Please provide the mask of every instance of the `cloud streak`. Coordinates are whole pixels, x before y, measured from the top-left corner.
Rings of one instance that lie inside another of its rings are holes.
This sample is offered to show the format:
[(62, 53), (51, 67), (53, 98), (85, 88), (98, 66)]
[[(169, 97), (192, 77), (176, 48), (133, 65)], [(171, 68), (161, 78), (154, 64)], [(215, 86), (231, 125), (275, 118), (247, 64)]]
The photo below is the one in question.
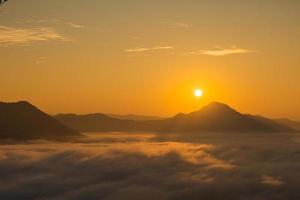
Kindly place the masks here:
[(71, 40), (62, 35), (52, 28), (47, 27), (29, 28), (19, 28), (3, 26), (0, 26), (0, 45), (6, 45), (27, 44), (31, 44), (35, 42), (56, 41), (69, 41)]
[(261, 182), (263, 184), (271, 186), (278, 186), (276, 187), (283, 185), (284, 183), (283, 181), (278, 178), (266, 175), (263, 175), (261, 179), (262, 179)]
[(193, 26), (190, 24), (185, 23), (181, 22), (165, 22), (163, 23), (169, 26), (171, 26), (183, 28), (189, 28)]
[(154, 47), (138, 47), (129, 49), (125, 49), (125, 52), (134, 52), (138, 53), (150, 51), (166, 50), (171, 50), (175, 48), (171, 46), (156, 46)]
[(224, 56), (240, 54), (244, 54), (251, 53), (255, 52), (255, 51), (247, 49), (242, 48), (238, 48), (234, 47), (234, 48), (217, 49), (211, 50), (202, 50), (193, 52), (189, 52), (186, 54), (193, 55), (201, 55), (218, 56)]
[(22, 24), (26, 23), (29, 24), (51, 24), (64, 25), (68, 26), (72, 28), (79, 29), (81, 29), (85, 27), (84, 25), (72, 22), (68, 22), (58, 19), (42, 19), (36, 20), (32, 19), (29, 19), (25, 20), (17, 21), (17, 23)]
[(84, 26), (79, 24), (71, 23), (67, 23), (70, 27), (78, 29), (80, 29), (84, 28)]

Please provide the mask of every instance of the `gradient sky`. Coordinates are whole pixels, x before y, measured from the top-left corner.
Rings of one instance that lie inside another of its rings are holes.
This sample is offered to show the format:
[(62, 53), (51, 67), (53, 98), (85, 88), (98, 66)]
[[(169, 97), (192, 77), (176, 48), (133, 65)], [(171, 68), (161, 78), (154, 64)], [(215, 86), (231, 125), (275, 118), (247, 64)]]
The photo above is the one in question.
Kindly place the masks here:
[[(287, 117), (300, 120), (300, 55), (300, 0), (142, 0), (30, 0), (22, 1), (10, 0), (0, 8), (0, 50), (1, 60), (0, 87), (1, 101), (10, 101), (27, 100), (51, 114), (63, 112), (80, 113), (98, 112), (115, 113), (129, 113), (168, 116), (181, 112), (195, 111), (211, 101), (220, 101), (228, 104), (242, 112), (264, 115), (270, 117)], [(192, 95), (195, 88), (202, 88), (204, 92), (203, 98), (197, 99)]]

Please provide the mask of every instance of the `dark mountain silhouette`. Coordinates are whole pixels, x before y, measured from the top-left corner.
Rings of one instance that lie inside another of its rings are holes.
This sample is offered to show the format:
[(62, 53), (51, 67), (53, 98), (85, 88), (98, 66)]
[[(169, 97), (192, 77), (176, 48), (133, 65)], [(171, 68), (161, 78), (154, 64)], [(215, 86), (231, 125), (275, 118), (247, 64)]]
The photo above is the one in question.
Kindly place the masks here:
[(279, 132), (294, 131), (293, 129), (284, 125), (278, 123), (269, 119), (263, 117), (239, 113), (227, 105), (222, 103), (213, 102), (198, 111), (187, 114), (179, 114), (172, 118), (167, 120), (167, 124), (164, 128), (171, 131), (185, 131), (194, 132), (198, 131), (205, 132)]
[(27, 102), (23, 101), (15, 103), (6, 103), (0, 102), (0, 139), (14, 139), (18, 140), (37, 139), (53, 139), (57, 140), (75, 136), (80, 136), (80, 133), (72, 129), (67, 127), (55, 119), (39, 110), (39, 109)]
[(148, 131), (171, 132), (291, 132), (295, 130), (287, 126), (278, 123), (272, 120), (262, 117), (242, 114), (229, 107), (228, 105), (216, 102), (214, 102), (197, 111), (187, 114), (179, 114), (171, 118), (160, 120), (139, 121), (116, 119), (103, 114), (78, 115), (66, 114), (57, 115), (56, 118), (66, 125), (80, 131)]
[(75, 129), (76, 130), (84, 132), (105, 131), (119, 131), (135, 129), (134, 128), (136, 124), (136, 121), (130, 120), (123, 120), (110, 117), (104, 114), (98, 113), (94, 113), (96, 114), (79, 115), (71, 114), (60, 114), (55, 116), (55, 118), (64, 124)]
[(290, 127), (298, 131), (300, 131), (300, 122), (284, 118), (280, 119), (276, 119), (273, 121), (277, 121), (276, 122)]
[(120, 119), (130, 120), (139, 121), (145, 121), (158, 120), (162, 120), (165, 118), (154, 116), (146, 116), (142, 115), (130, 114), (126, 115), (110, 114), (105, 114), (113, 118)]

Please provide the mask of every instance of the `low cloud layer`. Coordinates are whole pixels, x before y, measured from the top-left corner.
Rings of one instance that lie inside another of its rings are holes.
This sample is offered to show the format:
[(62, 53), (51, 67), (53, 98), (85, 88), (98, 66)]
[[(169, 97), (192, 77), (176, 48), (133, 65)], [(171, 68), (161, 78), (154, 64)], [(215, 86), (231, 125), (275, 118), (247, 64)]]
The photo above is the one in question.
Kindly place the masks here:
[(0, 199), (39, 199), (43, 200), (76, 199), (102, 199), (106, 200), (129, 199), (156, 200), (204, 199), (299, 199), (300, 195), (298, 189), (300, 175), (299, 171), (300, 165), (299, 145), (280, 139), (267, 146), (264, 138), (255, 139), (246, 137), (243, 141), (235, 136), (227, 141), (222, 140), (218, 137), (214, 139), (208, 138), (192, 139), (192, 143), (188, 141), (192, 138), (168, 137), (158, 137), (154, 135), (147, 135), (104, 134), (100, 135), (92, 135), (82, 140), (71, 143), (58, 143), (42, 141), (24, 144), (0, 144)]
[(69, 41), (69, 39), (62, 35), (52, 28), (47, 27), (29, 28), (18, 28), (14, 27), (0, 26), (0, 45), (5, 45), (26, 44), (31, 44), (35, 42), (52, 41)]

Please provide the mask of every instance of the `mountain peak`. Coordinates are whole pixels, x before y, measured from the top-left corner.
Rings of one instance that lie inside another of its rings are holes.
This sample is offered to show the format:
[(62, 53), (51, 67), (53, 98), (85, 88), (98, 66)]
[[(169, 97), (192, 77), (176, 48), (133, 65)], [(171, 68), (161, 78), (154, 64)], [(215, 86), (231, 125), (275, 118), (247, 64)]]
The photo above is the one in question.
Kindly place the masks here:
[(62, 124), (55, 119), (43, 112), (33, 105), (28, 102), (24, 101), (17, 102), (11, 102), (7, 103), (3, 102), (0, 102), (0, 139), (14, 139), (18, 140), (37, 139), (60, 139), (67, 138), (75, 136), (81, 136), (80, 133)]
[(17, 102), (16, 103), (16, 104), (27, 105), (33, 105), (27, 101), (19, 101)]
[(66, 125), (72, 127), (77, 130), (87, 132), (114, 131), (137, 132), (135, 131), (181, 132), (183, 133), (188, 132), (202, 133), (215, 132), (287, 132), (292, 131), (289, 127), (280, 125), (273, 121), (265, 118), (254, 116), (245, 115), (238, 112), (226, 104), (218, 102), (212, 102), (199, 110), (188, 114), (179, 113), (173, 117), (161, 120), (141, 121), (118, 119), (111, 117), (102, 117), (99, 115), (73, 115), (57, 116), (57, 119)]
[(20, 101), (16, 102), (0, 102), (0, 104), (8, 106), (31, 106), (32, 108), (33, 105), (26, 101)]
[(238, 113), (238, 112), (226, 104), (214, 101), (215, 102), (212, 102), (205, 106), (199, 111), (204, 112), (209, 112), (209, 113), (213, 112), (222, 113), (227, 112), (234, 113)]
[(205, 107), (213, 107), (226, 108), (224, 107), (229, 108), (231, 108), (226, 104), (221, 102), (215, 101), (214, 101), (210, 103)]

